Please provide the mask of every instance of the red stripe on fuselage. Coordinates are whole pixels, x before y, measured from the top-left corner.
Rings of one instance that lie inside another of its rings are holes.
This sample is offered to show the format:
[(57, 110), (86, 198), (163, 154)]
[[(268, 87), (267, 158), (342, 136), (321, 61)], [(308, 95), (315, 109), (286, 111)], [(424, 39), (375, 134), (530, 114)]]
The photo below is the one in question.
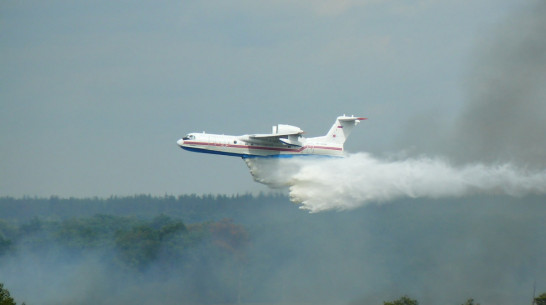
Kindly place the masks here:
[(269, 147), (259, 146), (241, 145), (231, 144), (226, 144), (206, 142), (184, 141), (184, 144), (199, 145), (207, 146), (224, 147), (237, 148), (258, 149), (262, 150), (281, 151), (296, 152), (300, 152), (307, 148), (316, 148), (320, 149), (333, 150), (342, 151), (342, 148), (337, 147), (317, 146), (305, 146), (298, 149), (282, 148)]

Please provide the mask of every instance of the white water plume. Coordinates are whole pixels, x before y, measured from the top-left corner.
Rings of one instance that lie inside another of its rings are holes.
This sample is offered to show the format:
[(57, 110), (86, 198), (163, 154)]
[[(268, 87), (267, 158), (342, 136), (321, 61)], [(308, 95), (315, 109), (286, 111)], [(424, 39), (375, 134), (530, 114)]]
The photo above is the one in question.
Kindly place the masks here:
[(442, 159), (425, 157), (401, 160), (382, 160), (365, 153), (356, 153), (343, 158), (321, 158), (263, 159), (246, 159), (247, 163), (255, 180), (273, 187), (288, 187), (291, 201), (301, 204), (301, 208), (314, 212), (335, 209), (339, 210), (350, 209), (371, 203), (379, 204), (404, 197), (417, 198), (437, 198), (462, 196), (472, 194), (504, 194), (514, 196), (520, 196), (533, 193), (538, 194), (546, 194), (546, 170), (532, 171), (516, 167), (508, 163), (495, 165), (473, 164), (457, 167)]

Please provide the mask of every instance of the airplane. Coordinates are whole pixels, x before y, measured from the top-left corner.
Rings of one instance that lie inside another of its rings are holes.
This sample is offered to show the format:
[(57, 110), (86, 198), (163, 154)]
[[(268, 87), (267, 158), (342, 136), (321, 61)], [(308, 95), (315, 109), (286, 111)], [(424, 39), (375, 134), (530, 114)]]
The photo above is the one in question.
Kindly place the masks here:
[(246, 158), (287, 158), (297, 156), (329, 156), (342, 157), (344, 154), (343, 144), (355, 126), (367, 118), (342, 115), (338, 117), (333, 125), (325, 136), (307, 138), (303, 137), (304, 131), (295, 126), (280, 124), (273, 126), (271, 134), (250, 134), (237, 136), (201, 133), (190, 133), (177, 141), (177, 143), (182, 149), (194, 152), (225, 155)]

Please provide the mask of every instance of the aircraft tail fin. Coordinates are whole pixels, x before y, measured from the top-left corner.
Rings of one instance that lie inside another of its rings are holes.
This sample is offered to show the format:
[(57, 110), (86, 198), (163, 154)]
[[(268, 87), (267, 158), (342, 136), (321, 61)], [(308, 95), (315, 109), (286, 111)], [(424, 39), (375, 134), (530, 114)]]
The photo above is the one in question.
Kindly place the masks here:
[(344, 115), (338, 117), (333, 125), (328, 132), (324, 137), (328, 142), (332, 142), (338, 144), (343, 144), (346, 140), (355, 126), (363, 120), (366, 120), (366, 118), (360, 117), (355, 117), (353, 116), (349, 117)]

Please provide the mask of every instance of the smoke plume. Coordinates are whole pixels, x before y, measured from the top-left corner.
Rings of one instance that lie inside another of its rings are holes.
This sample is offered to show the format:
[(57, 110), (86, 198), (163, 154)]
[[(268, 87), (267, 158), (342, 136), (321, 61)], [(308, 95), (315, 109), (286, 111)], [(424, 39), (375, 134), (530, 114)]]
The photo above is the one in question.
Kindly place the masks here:
[(535, 5), (512, 17), (504, 24), (499, 27), (493, 37), (485, 40), (480, 47), (477, 62), (472, 65), (471, 75), (466, 79), (467, 97), (467, 104), (455, 126), (453, 145), (463, 145), (464, 150), (456, 149), (450, 150), (465, 154), (456, 156), (464, 161), (480, 159), (485, 161), (509, 159), (520, 164), (546, 167), (545, 155), (546, 143), (544, 136), (546, 129), (546, 36), (544, 32), (546, 28), (546, 2), (538, 1)]
[[(529, 5), (500, 24), (477, 45), (477, 55), (470, 67), (469, 75), (465, 79), (466, 96), (462, 110), (453, 122), (439, 121), (432, 119), (416, 120), (418, 124), (404, 129), (398, 150), (414, 152), (416, 156), (401, 160), (381, 159), (365, 153), (354, 154), (342, 159), (324, 160), (246, 160), (255, 180), (274, 187), (288, 186), (292, 201), (302, 204), (302, 208), (315, 212), (332, 209), (350, 209), (370, 203), (382, 203), (405, 197), (418, 198), (433, 198), (454, 197), (475, 194), (504, 194), (515, 196), (533, 193), (546, 194), (546, 116), (546, 17), (546, 2), (539, 1)], [(420, 157), (419, 155), (431, 155), (443, 157)]]
[(247, 163), (256, 181), (275, 187), (288, 186), (291, 200), (301, 204), (301, 208), (314, 212), (334, 209), (339, 210), (351, 209), (371, 203), (379, 204), (402, 198), (434, 198), (457, 197), (476, 194), (494, 194), (516, 196), (546, 193), (546, 171), (532, 171), (517, 167), (508, 163), (495, 165), (474, 164), (455, 166), (440, 158), (429, 158), (425, 157), (400, 160), (380, 159), (365, 153), (356, 153), (343, 158), (303, 158), (281, 159), (248, 159)]
[(539, 168), (546, 168), (546, 140), (546, 50), (546, 1), (535, 1), (525, 5), (516, 13), (509, 16), (485, 34), (481, 35), (473, 53), (471, 60), (465, 68), (467, 72), (461, 81), (465, 99), (461, 100), (462, 109), (453, 120), (439, 119), (434, 115), (427, 114), (411, 119), (401, 133), (397, 149), (406, 151), (413, 150), (418, 154), (440, 154), (459, 164), (482, 162), (486, 163), (501, 162), (508, 162), (522, 166), (533, 166)]

